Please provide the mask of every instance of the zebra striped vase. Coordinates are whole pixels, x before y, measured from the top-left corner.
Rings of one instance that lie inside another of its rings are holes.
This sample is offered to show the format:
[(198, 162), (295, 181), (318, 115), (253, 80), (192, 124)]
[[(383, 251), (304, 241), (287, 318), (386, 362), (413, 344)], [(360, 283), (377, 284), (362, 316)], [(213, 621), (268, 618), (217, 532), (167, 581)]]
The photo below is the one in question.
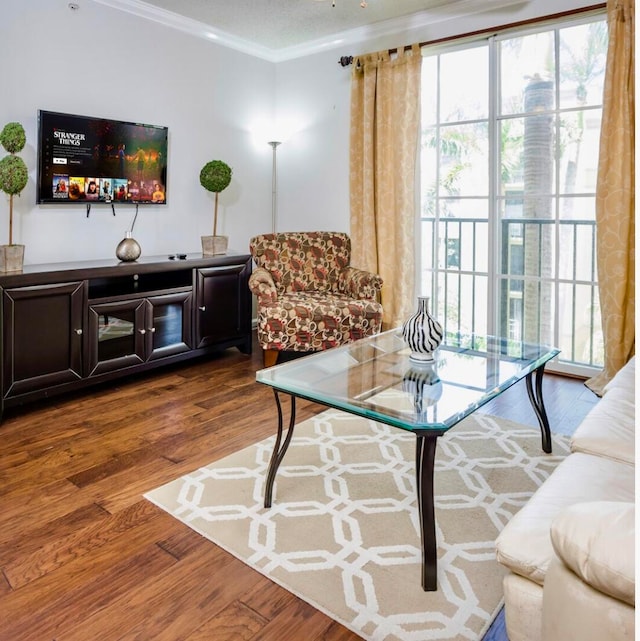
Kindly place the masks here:
[(411, 350), (410, 360), (421, 363), (433, 361), (435, 351), (441, 343), (443, 338), (443, 330), (441, 325), (429, 312), (429, 297), (418, 297), (418, 309), (416, 313), (407, 319), (403, 325), (402, 330), (403, 338)]

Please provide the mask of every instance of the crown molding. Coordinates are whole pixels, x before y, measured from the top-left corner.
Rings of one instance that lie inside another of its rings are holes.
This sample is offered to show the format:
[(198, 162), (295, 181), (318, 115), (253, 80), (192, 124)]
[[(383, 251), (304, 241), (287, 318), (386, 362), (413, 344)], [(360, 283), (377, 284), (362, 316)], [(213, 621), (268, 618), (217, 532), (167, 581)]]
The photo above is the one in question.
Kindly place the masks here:
[(444, 5), (412, 14), (333, 34), (328, 37), (311, 41), (298, 45), (277, 50), (272, 50), (272, 62), (281, 62), (313, 54), (338, 47), (342, 47), (346, 44), (352, 45), (378, 38), (399, 33), (405, 34), (411, 31), (462, 17), (491, 11), (516, 5), (528, 4), (528, 0), (455, 0)]
[(163, 25), (215, 43), (227, 47), (270, 61), (275, 62), (274, 55), (277, 51), (240, 38), (199, 21), (191, 19), (149, 4), (140, 0), (91, 0), (94, 2), (144, 18)]
[(92, 0), (94, 2), (144, 18), (207, 40), (274, 63), (290, 60), (333, 49), (349, 43), (350, 45), (401, 32), (406, 32), (464, 16), (482, 13), (520, 4), (528, 4), (528, 0), (455, 0), (434, 8), (408, 15), (337, 33), (298, 45), (276, 49), (269, 48), (238, 37), (201, 22), (155, 6), (140, 0)]

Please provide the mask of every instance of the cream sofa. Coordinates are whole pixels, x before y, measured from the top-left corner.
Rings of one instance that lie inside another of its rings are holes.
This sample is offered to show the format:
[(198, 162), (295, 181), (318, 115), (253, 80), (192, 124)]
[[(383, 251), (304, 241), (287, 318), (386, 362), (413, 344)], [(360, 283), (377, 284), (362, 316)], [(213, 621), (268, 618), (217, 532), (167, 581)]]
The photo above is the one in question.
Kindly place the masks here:
[(603, 397), (585, 418), (571, 439), (571, 452), (501, 532), (496, 542), (497, 558), (509, 571), (504, 580), (505, 616), (509, 641), (615, 641), (635, 638), (635, 358), (632, 358), (606, 387)]

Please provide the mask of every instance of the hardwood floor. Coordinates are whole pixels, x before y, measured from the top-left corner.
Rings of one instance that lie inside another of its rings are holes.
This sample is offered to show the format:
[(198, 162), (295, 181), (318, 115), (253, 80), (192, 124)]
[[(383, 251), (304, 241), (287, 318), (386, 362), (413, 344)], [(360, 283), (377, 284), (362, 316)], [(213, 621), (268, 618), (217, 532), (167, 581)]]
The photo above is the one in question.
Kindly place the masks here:
[[(251, 357), (231, 349), (212, 358), (145, 375), (7, 412), (0, 429), (0, 641), (85, 641), (90, 640), (191, 641), (280, 641), (287, 639), (310, 641), (357, 641), (359, 637), (237, 560), (141, 497), (144, 492), (274, 433), (277, 419), (271, 390), (255, 382), (255, 371), (262, 366), (261, 352), (256, 346)], [(545, 376), (545, 400), (552, 424), (571, 429), (597, 400), (578, 380)], [(519, 422), (537, 425), (524, 388), (520, 383), (483, 409)], [(302, 401), (297, 407), (300, 420), (323, 410), (319, 407)]]

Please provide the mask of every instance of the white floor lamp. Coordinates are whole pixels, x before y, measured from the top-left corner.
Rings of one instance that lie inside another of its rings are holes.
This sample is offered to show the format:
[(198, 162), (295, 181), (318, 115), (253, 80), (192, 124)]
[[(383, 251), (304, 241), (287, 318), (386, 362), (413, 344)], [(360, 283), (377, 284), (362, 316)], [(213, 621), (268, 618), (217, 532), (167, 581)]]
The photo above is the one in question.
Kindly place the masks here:
[(276, 223), (277, 201), (277, 172), (276, 149), (282, 143), (278, 141), (269, 141), (268, 144), (271, 145), (273, 151), (272, 170), (272, 233), (276, 233)]

